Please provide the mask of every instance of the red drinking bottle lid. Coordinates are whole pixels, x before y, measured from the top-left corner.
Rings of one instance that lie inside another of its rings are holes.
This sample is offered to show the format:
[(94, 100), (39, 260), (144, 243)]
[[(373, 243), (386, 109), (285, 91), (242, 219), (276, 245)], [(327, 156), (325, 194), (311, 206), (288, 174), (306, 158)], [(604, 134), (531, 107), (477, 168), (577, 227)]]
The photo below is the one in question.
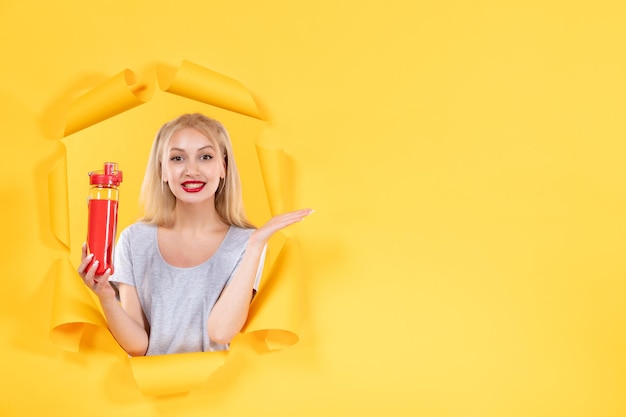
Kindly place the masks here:
[(104, 170), (98, 171), (89, 172), (90, 182), (91, 185), (108, 185), (119, 186), (122, 181), (122, 171), (117, 171), (117, 163), (109, 162), (104, 162)]

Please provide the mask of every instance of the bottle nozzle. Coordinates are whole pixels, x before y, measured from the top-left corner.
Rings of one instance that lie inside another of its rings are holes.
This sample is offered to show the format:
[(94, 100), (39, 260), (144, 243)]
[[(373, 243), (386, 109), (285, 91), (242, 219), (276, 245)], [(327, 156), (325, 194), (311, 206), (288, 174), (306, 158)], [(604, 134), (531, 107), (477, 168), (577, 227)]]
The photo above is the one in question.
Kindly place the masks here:
[(104, 171), (105, 175), (113, 175), (116, 170), (117, 172), (117, 164), (112, 162), (106, 162), (104, 165)]
[(123, 176), (121, 171), (118, 171), (118, 167), (117, 163), (111, 162), (104, 162), (104, 171), (97, 171), (89, 173), (90, 180), (90, 184), (95, 185), (111, 185), (118, 186), (122, 181)]

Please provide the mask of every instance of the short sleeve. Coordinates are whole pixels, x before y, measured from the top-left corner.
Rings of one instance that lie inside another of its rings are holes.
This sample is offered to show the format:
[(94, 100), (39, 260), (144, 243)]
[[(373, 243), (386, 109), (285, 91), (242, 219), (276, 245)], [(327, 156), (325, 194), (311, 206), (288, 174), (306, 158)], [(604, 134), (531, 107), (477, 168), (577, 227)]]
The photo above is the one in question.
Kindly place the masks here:
[(131, 233), (129, 229), (125, 229), (121, 234), (114, 249), (114, 274), (108, 279), (112, 284), (121, 283), (136, 287), (132, 258), (130, 238)]

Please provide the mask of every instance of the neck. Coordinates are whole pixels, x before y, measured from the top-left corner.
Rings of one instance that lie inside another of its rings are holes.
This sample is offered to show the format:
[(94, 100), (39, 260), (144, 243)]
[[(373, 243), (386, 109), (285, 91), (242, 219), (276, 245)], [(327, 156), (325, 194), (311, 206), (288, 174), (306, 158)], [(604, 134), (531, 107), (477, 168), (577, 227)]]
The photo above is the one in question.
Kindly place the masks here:
[(172, 228), (182, 231), (186, 230), (194, 232), (199, 231), (221, 229), (227, 226), (218, 214), (214, 206), (214, 201), (211, 200), (206, 203), (200, 204), (188, 204), (177, 202), (175, 209), (175, 216)]

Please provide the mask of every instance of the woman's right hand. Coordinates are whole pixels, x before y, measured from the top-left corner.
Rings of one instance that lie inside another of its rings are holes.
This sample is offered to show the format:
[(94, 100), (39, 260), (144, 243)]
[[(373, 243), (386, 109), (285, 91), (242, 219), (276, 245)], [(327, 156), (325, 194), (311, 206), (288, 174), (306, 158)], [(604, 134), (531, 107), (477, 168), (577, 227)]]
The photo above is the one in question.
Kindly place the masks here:
[(115, 298), (115, 291), (109, 282), (109, 278), (111, 274), (111, 271), (109, 267), (102, 275), (96, 275), (96, 271), (98, 267), (99, 262), (96, 260), (92, 262), (94, 254), (87, 254), (87, 248), (86, 243), (82, 245), (81, 263), (77, 270), (84, 283), (88, 287), (102, 300), (111, 298)]

